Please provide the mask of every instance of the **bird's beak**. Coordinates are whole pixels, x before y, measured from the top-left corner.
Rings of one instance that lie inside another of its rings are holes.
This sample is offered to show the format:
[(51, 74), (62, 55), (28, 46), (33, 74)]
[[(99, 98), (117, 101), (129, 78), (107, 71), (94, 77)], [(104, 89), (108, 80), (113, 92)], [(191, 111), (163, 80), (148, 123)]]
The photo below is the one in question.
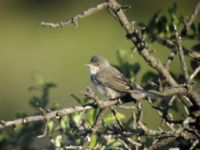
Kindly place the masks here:
[(88, 68), (92, 67), (92, 64), (85, 64), (85, 66), (90, 67)]

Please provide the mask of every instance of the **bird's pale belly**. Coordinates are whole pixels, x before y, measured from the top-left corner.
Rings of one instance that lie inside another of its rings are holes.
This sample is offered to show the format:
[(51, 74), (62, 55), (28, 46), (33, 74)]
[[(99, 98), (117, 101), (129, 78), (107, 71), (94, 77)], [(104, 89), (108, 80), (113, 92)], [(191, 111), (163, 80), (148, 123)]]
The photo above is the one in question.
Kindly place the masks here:
[(107, 97), (112, 99), (117, 98), (121, 95), (120, 93), (110, 88), (102, 86), (103, 85), (96, 85), (97, 89), (99, 92)]

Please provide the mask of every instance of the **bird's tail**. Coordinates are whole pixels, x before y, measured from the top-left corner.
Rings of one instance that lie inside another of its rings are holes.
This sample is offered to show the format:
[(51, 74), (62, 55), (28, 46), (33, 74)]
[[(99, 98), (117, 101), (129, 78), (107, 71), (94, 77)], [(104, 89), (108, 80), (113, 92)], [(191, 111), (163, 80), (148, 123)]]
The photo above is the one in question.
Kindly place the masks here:
[(148, 91), (138, 88), (134, 89), (129, 91), (131, 95), (133, 98), (138, 100), (143, 99), (148, 97), (154, 99), (161, 98), (164, 99), (162, 98), (167, 98), (167, 97), (156, 91), (151, 90), (149, 91)]

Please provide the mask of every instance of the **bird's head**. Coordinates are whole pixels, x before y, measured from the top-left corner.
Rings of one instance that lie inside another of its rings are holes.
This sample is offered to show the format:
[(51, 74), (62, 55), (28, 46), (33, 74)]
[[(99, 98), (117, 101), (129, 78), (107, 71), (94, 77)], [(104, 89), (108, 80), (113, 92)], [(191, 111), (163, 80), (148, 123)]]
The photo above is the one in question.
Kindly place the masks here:
[(89, 70), (90, 74), (95, 74), (97, 73), (102, 69), (106, 68), (110, 66), (110, 64), (107, 59), (103, 58), (102, 56), (94, 55), (90, 60), (89, 64), (85, 64), (89, 67)]

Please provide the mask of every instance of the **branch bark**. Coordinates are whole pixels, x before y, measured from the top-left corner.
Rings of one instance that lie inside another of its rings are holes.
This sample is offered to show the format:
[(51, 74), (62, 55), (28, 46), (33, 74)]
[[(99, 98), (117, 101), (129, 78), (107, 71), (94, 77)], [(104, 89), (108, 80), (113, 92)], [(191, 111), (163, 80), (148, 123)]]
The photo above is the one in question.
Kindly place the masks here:
[(105, 2), (100, 4), (99, 4), (94, 7), (90, 8), (75, 16), (70, 18), (65, 21), (62, 21), (58, 23), (45, 22), (41, 22), (41, 25), (45, 27), (52, 28), (61, 28), (66, 26), (70, 24), (74, 24), (76, 27), (77, 25), (78, 20), (84, 18), (93, 14), (107, 7), (107, 2)]
[[(33, 122), (49, 120), (53, 118), (58, 118), (64, 115), (67, 115), (76, 112), (84, 111), (92, 109), (97, 108), (97, 105), (95, 103), (91, 103), (83, 106), (77, 106), (69, 108), (67, 108), (50, 112), (43, 115), (31, 116), (14, 120), (10, 121), (0, 121), (0, 129), (7, 127), (20, 125), (23, 124), (33, 123)], [(100, 108), (106, 108), (110, 106), (115, 105), (118, 103), (118, 100), (108, 100), (106, 101), (102, 101), (100, 104)]]

